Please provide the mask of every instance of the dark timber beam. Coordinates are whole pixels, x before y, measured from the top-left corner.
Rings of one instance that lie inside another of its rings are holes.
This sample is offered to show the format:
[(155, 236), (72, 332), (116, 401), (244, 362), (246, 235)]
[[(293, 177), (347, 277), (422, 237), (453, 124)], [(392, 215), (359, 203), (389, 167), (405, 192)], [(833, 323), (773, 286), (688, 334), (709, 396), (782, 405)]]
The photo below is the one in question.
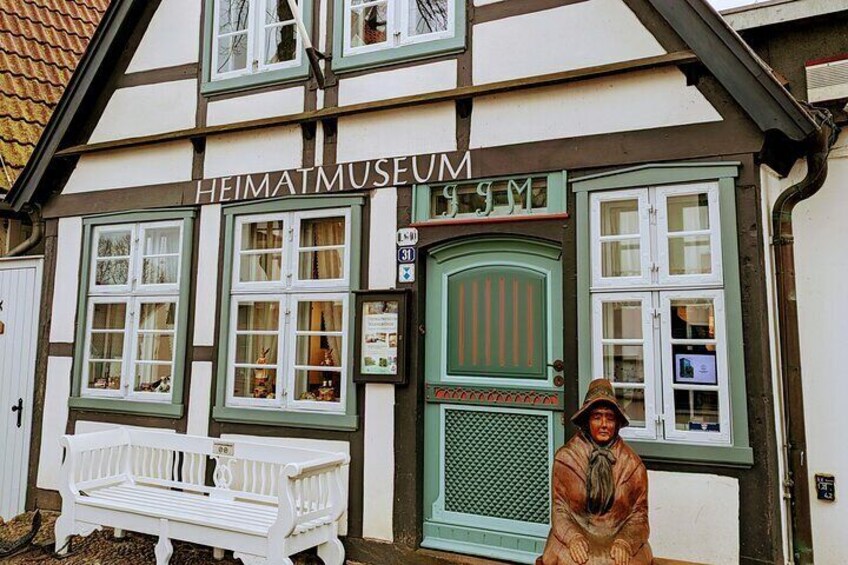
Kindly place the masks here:
[(214, 126), (198, 127), (159, 134), (68, 147), (56, 152), (55, 157), (72, 157), (104, 151), (203, 138), (208, 136), (266, 128), (306, 123), (372, 112), (493, 95), (522, 90), (546, 87), (628, 73), (672, 66), (681, 66), (697, 62), (698, 58), (692, 51), (684, 50), (657, 56), (537, 76), (464, 87), (418, 95), (407, 96), (340, 107), (334, 107), (268, 118)]

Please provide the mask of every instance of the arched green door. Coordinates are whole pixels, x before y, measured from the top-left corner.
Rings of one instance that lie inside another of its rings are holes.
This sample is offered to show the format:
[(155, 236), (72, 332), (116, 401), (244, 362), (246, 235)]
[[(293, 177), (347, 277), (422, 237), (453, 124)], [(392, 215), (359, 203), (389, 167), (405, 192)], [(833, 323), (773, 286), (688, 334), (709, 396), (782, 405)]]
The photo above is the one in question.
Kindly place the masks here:
[(550, 474), (554, 452), (563, 441), (563, 392), (551, 363), (562, 359), (561, 272), (559, 247), (523, 239), (490, 239), (444, 245), (430, 252), (427, 269), (425, 450), (424, 547), (530, 563), (541, 553), (549, 527), (550, 505)]

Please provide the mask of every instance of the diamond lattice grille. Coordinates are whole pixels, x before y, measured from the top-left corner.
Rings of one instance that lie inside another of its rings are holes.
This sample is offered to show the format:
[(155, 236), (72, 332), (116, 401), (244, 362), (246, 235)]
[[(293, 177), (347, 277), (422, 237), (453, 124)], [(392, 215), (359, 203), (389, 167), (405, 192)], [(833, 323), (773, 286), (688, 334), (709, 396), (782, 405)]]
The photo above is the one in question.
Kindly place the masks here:
[(549, 437), (547, 416), (509, 413), (501, 413), (448, 409), (445, 413), (445, 507), (447, 511), (527, 522), (546, 524), (549, 520)]

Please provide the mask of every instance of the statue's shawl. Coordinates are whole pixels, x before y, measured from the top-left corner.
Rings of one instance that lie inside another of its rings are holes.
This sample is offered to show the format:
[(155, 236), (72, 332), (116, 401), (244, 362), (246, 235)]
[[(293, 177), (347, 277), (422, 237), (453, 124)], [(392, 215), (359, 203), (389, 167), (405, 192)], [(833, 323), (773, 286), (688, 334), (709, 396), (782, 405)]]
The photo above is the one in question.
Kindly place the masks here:
[(603, 515), (591, 515), (586, 510), (586, 490), (587, 470), (593, 446), (581, 433), (577, 433), (567, 444), (558, 450), (555, 457), (553, 484), (553, 523), (552, 533), (561, 544), (568, 545), (575, 535), (584, 535), (599, 552), (606, 553), (614, 540), (622, 539), (630, 545), (634, 554), (647, 544), (649, 533), (647, 510), (647, 471), (639, 456), (620, 437), (610, 449), (616, 460), (612, 468), (615, 487), (615, 498), (611, 509)]

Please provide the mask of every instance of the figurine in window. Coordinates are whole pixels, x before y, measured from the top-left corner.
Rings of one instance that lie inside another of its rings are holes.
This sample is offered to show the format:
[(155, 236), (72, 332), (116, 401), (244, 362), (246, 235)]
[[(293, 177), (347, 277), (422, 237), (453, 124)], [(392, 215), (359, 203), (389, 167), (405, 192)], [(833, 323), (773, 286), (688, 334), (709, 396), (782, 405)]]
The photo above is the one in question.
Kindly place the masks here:
[(170, 392), (171, 388), (171, 376), (169, 375), (164, 377), (155, 383), (154, 384), (153, 391), (159, 393), (166, 393)]
[[(267, 398), (269, 393), (268, 388), (268, 383), (269, 373), (268, 369), (262, 368), (260, 369), (254, 369), (254, 386), (252, 394), (254, 398)], [(270, 351), (270, 348), (266, 348), (261, 353), (256, 362), (257, 365), (267, 365), (267, 356)]]
[(649, 543), (648, 500), (648, 484), (646, 468), (639, 457), (619, 436), (619, 430), (630, 423), (617, 401), (612, 385), (605, 379), (597, 379), (591, 383), (582, 407), (571, 419), (580, 430), (556, 453), (553, 474), (553, 499), (552, 526), (543, 555), (537, 561), (537, 565), (651, 565), (654, 561)]

